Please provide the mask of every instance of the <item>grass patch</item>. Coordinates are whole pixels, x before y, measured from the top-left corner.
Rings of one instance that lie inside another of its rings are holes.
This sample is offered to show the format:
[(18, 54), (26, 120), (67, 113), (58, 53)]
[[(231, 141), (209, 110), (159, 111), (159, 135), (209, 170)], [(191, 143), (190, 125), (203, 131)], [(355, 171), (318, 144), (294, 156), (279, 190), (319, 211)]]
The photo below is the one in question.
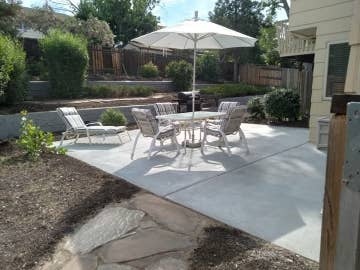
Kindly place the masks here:
[(237, 84), (220, 84), (215, 86), (211, 86), (200, 90), (201, 95), (202, 94), (210, 94), (218, 96), (220, 98), (233, 97), (237, 97), (255, 95), (263, 95), (271, 91), (271, 89), (266, 87), (259, 86), (249, 85), (243, 83), (239, 83)]

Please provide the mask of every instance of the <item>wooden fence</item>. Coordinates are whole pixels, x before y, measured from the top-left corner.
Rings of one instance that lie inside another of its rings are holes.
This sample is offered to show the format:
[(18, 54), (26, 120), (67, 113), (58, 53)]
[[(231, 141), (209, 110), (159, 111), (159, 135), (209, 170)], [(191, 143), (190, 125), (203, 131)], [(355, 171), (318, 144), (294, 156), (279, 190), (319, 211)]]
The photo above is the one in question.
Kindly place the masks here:
[(167, 64), (172, 61), (182, 59), (190, 61), (186, 56), (180, 54), (170, 55), (164, 55), (157, 53), (153, 53), (146, 50), (135, 51), (131, 50), (125, 50), (117, 48), (109, 48), (97, 46), (88, 48), (90, 60), (89, 61), (89, 73), (92, 75), (96, 75), (111, 74), (117, 76), (125, 75), (134, 76), (138, 75), (139, 70), (141, 66), (152, 61), (159, 69), (160, 75), (164, 75)]
[(282, 87), (296, 90), (300, 96), (301, 102), (301, 112), (309, 115), (310, 111), (311, 104), (312, 82), (312, 70), (301, 70), (290, 68), (282, 68), (275, 66), (260, 66), (252, 64), (246, 64), (240, 66), (239, 71), (239, 80), (248, 84), (254, 85), (267, 86)]

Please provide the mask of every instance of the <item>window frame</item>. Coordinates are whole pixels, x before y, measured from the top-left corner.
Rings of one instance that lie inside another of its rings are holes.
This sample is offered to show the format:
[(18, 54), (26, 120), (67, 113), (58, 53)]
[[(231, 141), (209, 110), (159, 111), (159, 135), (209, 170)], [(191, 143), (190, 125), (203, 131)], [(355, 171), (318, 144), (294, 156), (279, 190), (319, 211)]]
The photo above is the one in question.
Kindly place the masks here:
[(330, 55), (330, 46), (333, 45), (345, 43), (348, 43), (349, 45), (349, 40), (340, 40), (336, 41), (331, 41), (327, 42), (326, 49), (326, 55), (325, 66), (324, 79), (323, 94), (322, 99), (325, 101), (330, 101), (332, 100), (332, 96), (326, 96), (326, 92), (328, 79), (329, 59)]

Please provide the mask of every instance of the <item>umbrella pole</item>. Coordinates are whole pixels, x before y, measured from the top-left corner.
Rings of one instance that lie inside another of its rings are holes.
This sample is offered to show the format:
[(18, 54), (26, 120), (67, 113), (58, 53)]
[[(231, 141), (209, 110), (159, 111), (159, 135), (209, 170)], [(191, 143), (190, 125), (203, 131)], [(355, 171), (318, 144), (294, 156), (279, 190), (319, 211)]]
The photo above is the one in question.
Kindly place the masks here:
[(196, 59), (197, 43), (196, 36), (195, 34), (194, 44), (194, 48), (193, 65), (193, 77), (192, 94), (192, 143), (194, 144), (195, 137), (194, 134), (195, 133), (194, 130), (195, 129), (194, 124), (195, 103), (195, 99), (196, 83)]

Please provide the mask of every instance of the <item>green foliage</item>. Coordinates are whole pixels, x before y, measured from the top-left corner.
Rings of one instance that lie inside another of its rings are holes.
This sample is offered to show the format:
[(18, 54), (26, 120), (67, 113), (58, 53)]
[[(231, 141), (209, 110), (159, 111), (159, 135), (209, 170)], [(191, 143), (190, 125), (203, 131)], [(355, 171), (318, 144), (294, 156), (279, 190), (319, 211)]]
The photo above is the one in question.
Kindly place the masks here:
[(288, 120), (292, 121), (298, 119), (300, 111), (300, 99), (299, 95), (292, 90), (288, 89), (277, 89), (265, 95), (264, 101), (266, 114), (267, 113), (270, 117), (275, 118), (279, 121)]
[(123, 113), (117, 110), (113, 109), (106, 109), (101, 115), (99, 120), (103, 125), (114, 126), (124, 126), (127, 124), (127, 120)]
[(280, 55), (277, 49), (278, 45), (275, 26), (271, 26), (269, 27), (263, 27), (260, 31), (259, 45), (263, 53), (262, 57), (264, 58), (264, 62), (269, 65), (279, 65), (281, 61)]
[(176, 89), (176, 91), (188, 91), (190, 88), (192, 84), (193, 70), (192, 65), (184, 60), (180, 60), (182, 61), (173, 61), (168, 64), (166, 68), (166, 76), (172, 79)]
[(132, 97), (144, 97), (151, 96), (155, 90), (152, 87), (144, 86), (96, 86), (94, 87), (84, 87), (84, 94), (86, 97), (103, 98), (111, 98)]
[(266, 115), (265, 116), (265, 111), (264, 102), (262, 97), (254, 97), (250, 99), (249, 100), (247, 104), (248, 108), (248, 110), (252, 119), (259, 120), (265, 119)]
[(76, 11), (76, 17), (86, 21), (91, 16), (96, 17), (108, 23), (115, 36), (116, 42), (122, 41), (125, 44), (133, 38), (156, 30), (157, 24), (157, 18), (151, 12), (159, 1), (160, 0), (109, 0), (105, 1), (97, 0), (81, 0)]
[(25, 151), (28, 158), (32, 160), (36, 160), (41, 154), (46, 153), (50, 153), (65, 154), (67, 149), (61, 147), (57, 148), (53, 146), (53, 142), (54, 138), (52, 133), (46, 132), (40, 129), (38, 126), (34, 125), (33, 121), (27, 117), (27, 112), (22, 110), (21, 115), (21, 133), (19, 138), (16, 143)]
[(211, 86), (200, 90), (200, 93), (205, 94), (212, 94), (218, 96), (219, 98), (232, 97), (246, 96), (251, 95), (262, 95), (270, 91), (269, 90), (268, 88), (250, 85), (248, 85), (243, 83), (239, 83), (237, 84), (220, 84), (215, 86)]
[(22, 101), (25, 97), (27, 85), (27, 78), (25, 70), (26, 66), (25, 61), (25, 53), (23, 49), (19, 43), (15, 41), (8, 37), (4, 36), (0, 34), (0, 103), (13, 104)]
[(113, 34), (107, 22), (100, 20), (96, 17), (90, 16), (85, 20), (83, 20), (70, 16), (64, 16), (56, 13), (50, 8), (34, 8), (29, 12), (25, 13), (23, 20), (27, 26), (37, 30), (45, 34), (51, 29), (57, 28), (78, 35), (84, 36), (87, 40), (88, 44), (95, 45), (99, 45), (112, 46), (114, 43), (114, 39)]
[(159, 71), (157, 66), (151, 62), (148, 63), (144, 65), (140, 68), (140, 75), (145, 78), (154, 78), (159, 76)]
[(20, 3), (21, 2), (16, 1), (12, 1), (0, 0), (0, 34), (9, 35), (13, 37), (15, 37), (17, 33), (17, 21), (16, 23), (17, 16), (21, 8)]
[[(263, 6), (259, 1), (247, 0), (217, 0), (213, 12), (209, 13), (210, 21), (217, 23), (255, 38), (259, 37), (261, 27), (263, 27), (266, 23), (265, 17), (263, 13)], [(254, 48), (242, 48), (226, 49), (223, 53), (230, 55), (233, 61), (241, 63), (262, 63), (261, 56), (261, 51), (257, 43)]]
[(84, 81), (89, 59), (87, 49), (87, 44), (86, 40), (78, 36), (68, 33), (61, 32), (60, 30), (51, 30), (46, 36), (45, 38), (40, 40), (40, 43), (43, 53), (44, 60), (49, 73), (49, 80), (51, 85), (52, 95), (56, 97), (67, 98), (71, 98), (78, 97), (81, 93), (82, 86)]
[(201, 79), (202, 80), (212, 82), (216, 82), (218, 79), (220, 71), (219, 66), (219, 59), (218, 55), (211, 52), (206, 52), (202, 55), (201, 55), (197, 58), (196, 69), (197, 78)]

